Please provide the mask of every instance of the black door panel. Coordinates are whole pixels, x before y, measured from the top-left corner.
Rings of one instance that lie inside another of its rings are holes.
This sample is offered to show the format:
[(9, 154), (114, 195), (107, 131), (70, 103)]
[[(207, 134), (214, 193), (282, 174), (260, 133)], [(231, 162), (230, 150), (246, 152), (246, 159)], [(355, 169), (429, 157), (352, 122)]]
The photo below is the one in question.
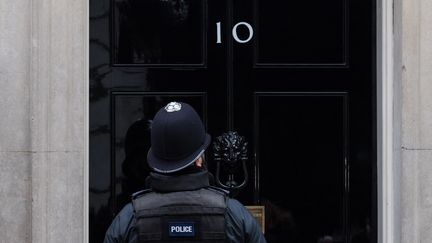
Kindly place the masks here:
[(179, 64), (186, 65), (204, 65), (206, 58), (206, 46), (207, 8), (205, 0), (162, 1), (158, 0), (135, 0), (125, 1), (115, 0), (113, 3), (114, 10), (113, 21), (113, 63), (126, 65), (135, 64), (140, 64), (143, 66), (166, 66), (170, 64), (174, 66)]
[(256, 185), (259, 200), (267, 209), (267, 232), (269, 241), (298, 242), (314, 242), (326, 236), (331, 236), (339, 241), (343, 240), (346, 235), (347, 206), (346, 183), (345, 179), (348, 172), (346, 160), (348, 136), (347, 123), (348, 98), (346, 93), (265, 93), (261, 92), (255, 94), (255, 122), (254, 127), (257, 170), (259, 174), (259, 181)]
[(318, 0), (294, 1), (268, 0), (254, 0), (253, 10), (255, 15), (253, 17), (256, 30), (256, 55), (255, 64), (260, 66), (335, 66), (346, 65), (347, 59), (347, 45), (348, 41), (347, 24), (347, 0), (322, 1)]

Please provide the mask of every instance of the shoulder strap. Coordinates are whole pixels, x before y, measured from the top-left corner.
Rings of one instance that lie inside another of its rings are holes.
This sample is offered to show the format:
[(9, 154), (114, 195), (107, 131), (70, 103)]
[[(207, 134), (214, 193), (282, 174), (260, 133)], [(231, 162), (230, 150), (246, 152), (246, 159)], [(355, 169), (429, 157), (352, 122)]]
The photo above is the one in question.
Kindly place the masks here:
[(229, 191), (219, 187), (214, 186), (211, 186), (207, 187), (207, 189), (220, 193), (226, 196), (227, 196), (231, 193)]
[(146, 189), (133, 193), (131, 197), (132, 197), (132, 200), (134, 200), (139, 197), (145, 194), (152, 192), (152, 190), (150, 189)]

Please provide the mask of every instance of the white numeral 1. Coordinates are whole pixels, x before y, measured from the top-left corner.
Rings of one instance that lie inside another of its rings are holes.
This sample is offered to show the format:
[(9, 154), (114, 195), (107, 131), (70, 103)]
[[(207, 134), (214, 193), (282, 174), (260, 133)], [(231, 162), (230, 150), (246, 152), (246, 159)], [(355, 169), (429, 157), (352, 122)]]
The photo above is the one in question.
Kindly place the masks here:
[(221, 22), (217, 22), (216, 24), (217, 28), (217, 42), (215, 43), (222, 43), (221, 40)]

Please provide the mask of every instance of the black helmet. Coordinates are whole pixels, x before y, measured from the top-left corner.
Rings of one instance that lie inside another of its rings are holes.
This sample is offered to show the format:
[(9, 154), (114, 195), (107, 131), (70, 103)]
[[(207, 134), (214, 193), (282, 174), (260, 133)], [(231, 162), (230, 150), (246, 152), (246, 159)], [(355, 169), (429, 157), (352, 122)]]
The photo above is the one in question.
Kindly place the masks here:
[(179, 102), (171, 102), (164, 107), (160, 109), (156, 114), (152, 123), (151, 134), (151, 147), (148, 152), (147, 159), (149, 166), (156, 171), (162, 173), (170, 173), (178, 171), (189, 166), (203, 154), (210, 142), (210, 136), (205, 131), (204, 126), (199, 116), (191, 106), (185, 103)]

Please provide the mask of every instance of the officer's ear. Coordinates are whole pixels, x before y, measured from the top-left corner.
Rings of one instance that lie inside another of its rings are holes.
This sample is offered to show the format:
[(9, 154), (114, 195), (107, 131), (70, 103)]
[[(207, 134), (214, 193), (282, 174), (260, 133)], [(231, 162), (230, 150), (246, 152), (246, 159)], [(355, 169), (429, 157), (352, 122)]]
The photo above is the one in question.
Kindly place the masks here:
[(203, 159), (201, 155), (195, 162), (195, 165), (200, 168), (203, 166)]

